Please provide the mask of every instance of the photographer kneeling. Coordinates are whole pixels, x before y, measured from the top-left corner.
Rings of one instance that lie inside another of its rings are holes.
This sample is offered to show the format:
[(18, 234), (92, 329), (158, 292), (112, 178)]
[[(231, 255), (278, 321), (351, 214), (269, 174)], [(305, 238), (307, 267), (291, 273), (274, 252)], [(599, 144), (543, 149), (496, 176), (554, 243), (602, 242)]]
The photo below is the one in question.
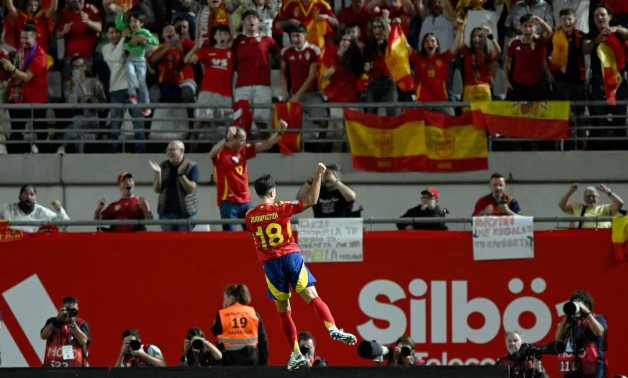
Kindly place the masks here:
[(206, 339), (204, 332), (199, 328), (192, 328), (188, 330), (185, 341), (184, 340), (183, 354), (180, 359), (181, 366), (200, 367), (219, 365), (222, 358), (222, 354), (218, 348)]
[(607, 368), (605, 356), (607, 324), (605, 317), (593, 312), (593, 299), (589, 293), (584, 291), (576, 291), (570, 295), (570, 301), (565, 303), (563, 310), (565, 317), (560, 321), (556, 333), (556, 338), (565, 342), (566, 346), (565, 353), (559, 354), (559, 372), (566, 378), (587, 377), (600, 378), (605, 376)]
[(496, 365), (510, 367), (510, 378), (548, 378), (540, 360), (533, 351), (534, 347), (527, 344), (523, 344), (523, 338), (521, 332), (514, 330), (506, 331), (506, 346), (508, 351), (508, 355), (502, 357), (497, 360)]
[(402, 366), (425, 365), (425, 361), (421, 358), (417, 358), (415, 354), (415, 344), (413, 339), (408, 336), (401, 336), (396, 342), (394, 346), (387, 347), (380, 344), (375, 341), (364, 341), (359, 344), (357, 350), (359, 357), (366, 359), (370, 359), (379, 365), (384, 359), (387, 361), (387, 366)]
[(309, 332), (301, 332), (298, 336), (299, 349), (300, 349), (302, 355), (305, 357), (307, 366), (312, 367), (327, 367), (328, 365), (326, 360), (320, 356), (316, 355), (316, 351), (315, 340)]
[(166, 363), (162, 354), (159, 348), (152, 344), (143, 344), (140, 338), (140, 332), (136, 329), (127, 329), (122, 334), (122, 344), (120, 353), (115, 364), (116, 367), (146, 367), (150, 366), (155, 367), (165, 367)]

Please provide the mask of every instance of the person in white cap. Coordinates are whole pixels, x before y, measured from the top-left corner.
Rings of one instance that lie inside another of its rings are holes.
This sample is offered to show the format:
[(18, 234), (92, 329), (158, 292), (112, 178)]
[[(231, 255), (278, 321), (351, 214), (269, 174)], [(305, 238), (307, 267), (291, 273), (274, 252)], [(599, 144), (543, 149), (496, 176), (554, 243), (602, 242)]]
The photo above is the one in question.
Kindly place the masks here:
[[(570, 187), (568, 191), (562, 196), (558, 204), (561, 210), (566, 214), (583, 217), (588, 217), (611, 216), (616, 214), (623, 205), (623, 200), (617, 194), (613, 192), (604, 184), (598, 184), (597, 187), (589, 186), (585, 188), (584, 195), (584, 203), (570, 203), (569, 199), (574, 192), (578, 190), (578, 184), (574, 183)], [(586, 222), (576, 222), (574, 228), (611, 228), (611, 222), (600, 222), (596, 221)], [(601, 204), (598, 191), (607, 195), (611, 200), (611, 204)]]

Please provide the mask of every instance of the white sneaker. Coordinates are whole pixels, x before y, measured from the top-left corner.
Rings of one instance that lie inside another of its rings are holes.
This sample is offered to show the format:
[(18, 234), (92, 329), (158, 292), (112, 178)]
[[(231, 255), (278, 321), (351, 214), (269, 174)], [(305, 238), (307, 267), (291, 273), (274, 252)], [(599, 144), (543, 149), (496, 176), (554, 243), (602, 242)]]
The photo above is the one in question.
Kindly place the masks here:
[(292, 352), (290, 356), (287, 366), (287, 370), (292, 371), (294, 371), (305, 365), (306, 363), (305, 357), (299, 352)]
[(8, 153), (7, 150), (6, 145), (4, 144), (0, 144), (0, 155), (4, 155)]
[(33, 144), (32, 146), (31, 144), (31, 153), (36, 154), (40, 153), (39, 152), (39, 149), (38, 149), (37, 145)]
[(57, 150), (57, 152), (56, 153), (60, 155), (65, 155), (66, 151), (65, 152), (65, 148), (64, 146), (60, 146)]
[(350, 345), (354, 345), (357, 341), (356, 337), (352, 334), (345, 332), (341, 329), (331, 329), (329, 332), (331, 337), (333, 340), (340, 341), (346, 344)]

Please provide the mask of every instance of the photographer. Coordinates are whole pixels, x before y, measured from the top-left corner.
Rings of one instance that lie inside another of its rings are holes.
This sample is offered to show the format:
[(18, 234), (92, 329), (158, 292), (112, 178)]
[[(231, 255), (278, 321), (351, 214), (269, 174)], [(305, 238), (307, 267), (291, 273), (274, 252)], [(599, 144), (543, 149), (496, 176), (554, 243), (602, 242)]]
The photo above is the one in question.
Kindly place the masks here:
[(115, 364), (116, 367), (146, 367), (150, 366), (155, 367), (165, 367), (166, 363), (160, 350), (157, 346), (150, 344), (143, 344), (140, 338), (140, 332), (136, 329), (128, 329), (122, 332), (122, 344), (120, 352)]
[(223, 307), (217, 314), (211, 331), (219, 339), (219, 347), (222, 352), (222, 364), (232, 366), (259, 365), (266, 365), (268, 357), (268, 346), (266, 332), (259, 313), (250, 305), (251, 297), (248, 287), (243, 284), (231, 284), (225, 288), (224, 294)]
[(417, 358), (414, 353), (415, 345), (414, 341), (411, 337), (407, 336), (403, 336), (398, 339), (394, 348), (391, 348), (391, 353), (388, 354), (388, 362), (387, 366), (401, 366), (424, 365), (425, 363), (421, 358)]
[(190, 328), (187, 333), (183, 348), (183, 354), (180, 359), (181, 366), (200, 367), (210, 366), (219, 364), (222, 358), (222, 354), (218, 348), (206, 339), (204, 332), (199, 328)]
[(311, 334), (307, 332), (301, 332), (298, 336), (299, 349), (300, 349), (302, 355), (305, 357), (307, 366), (312, 367), (327, 367), (328, 365), (326, 360), (320, 356), (316, 355), (315, 341)]
[(520, 331), (512, 330), (506, 332), (506, 346), (508, 353), (508, 355), (502, 357), (497, 360), (496, 365), (510, 367), (510, 378), (549, 378), (542, 365), (541, 360), (534, 355), (530, 356), (522, 349), (522, 345), (526, 345), (526, 351), (529, 344), (522, 344), (523, 338)]
[[(354, 212), (353, 207), (356, 197), (356, 193), (348, 186), (341, 181), (342, 176), (341, 167), (337, 164), (329, 164), (325, 173), (323, 182), (321, 184), (319, 198), (317, 202), (313, 207), (314, 218), (335, 218), (360, 217), (359, 210)], [(296, 196), (297, 200), (306, 198), (312, 186), (313, 178), (310, 178), (301, 186)]]
[(73, 297), (67, 297), (63, 299), (62, 304), (56, 317), (52, 317), (47, 320), (45, 326), (41, 329), (40, 334), (42, 340), (46, 340), (46, 346), (43, 367), (84, 367), (88, 366), (87, 358), (88, 356), (88, 345), (91, 340), (89, 326), (85, 320), (78, 318), (78, 300)]
[(490, 178), (489, 183), (490, 193), (478, 199), (474, 207), (473, 216), (515, 216), (521, 213), (521, 209), (517, 200), (513, 197), (505, 192), (506, 184), (505, 177), (498, 173), (493, 173)]
[(565, 342), (566, 346), (565, 353), (559, 354), (559, 372), (567, 378), (584, 377), (604, 377), (607, 369), (605, 357), (607, 322), (603, 315), (593, 313), (594, 300), (589, 293), (579, 290), (571, 294), (570, 301), (565, 304), (563, 308), (565, 316), (559, 323), (556, 333), (556, 338)]
[[(437, 188), (432, 187), (428, 187), (421, 191), (420, 203), (418, 206), (408, 209), (400, 218), (404, 218), (444, 217), (450, 212), (445, 208), (439, 207), (439, 192)], [(400, 230), (449, 230), (445, 223), (436, 223), (397, 223), (397, 228)]]

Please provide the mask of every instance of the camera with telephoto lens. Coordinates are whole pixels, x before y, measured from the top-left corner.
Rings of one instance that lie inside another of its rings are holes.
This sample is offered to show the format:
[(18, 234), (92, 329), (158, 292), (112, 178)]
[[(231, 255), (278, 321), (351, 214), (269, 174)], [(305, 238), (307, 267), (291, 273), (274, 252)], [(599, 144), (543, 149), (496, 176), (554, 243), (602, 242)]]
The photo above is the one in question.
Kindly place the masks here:
[(400, 350), (400, 352), (401, 356), (405, 358), (411, 356), (413, 352), (411, 348), (407, 346), (402, 346)]
[(307, 345), (304, 345), (300, 346), (300, 351), (302, 355), (307, 356), (311, 354), (311, 348)]
[(579, 318), (581, 315), (581, 305), (578, 304), (580, 303), (568, 301), (570, 302), (566, 302), (563, 306), (563, 311), (566, 316), (574, 318)]
[(204, 343), (202, 339), (194, 339), (196, 340), (192, 341), (192, 348), (199, 351), (203, 349), (204, 345)]
[(133, 340), (129, 341), (129, 346), (130, 350), (134, 351), (138, 351), (140, 349), (142, 345), (140, 341), (138, 340)]
[(521, 345), (520, 349), (515, 353), (511, 355), (511, 360), (516, 361), (523, 362), (532, 359), (541, 359), (542, 355), (557, 355), (564, 352), (566, 347), (564, 342), (559, 340), (558, 340), (541, 345), (534, 345), (525, 343)]
[(391, 348), (382, 345), (378, 343), (375, 340), (369, 341), (364, 340), (358, 345), (357, 350), (358, 354), (361, 358), (368, 359), (379, 361), (388, 356), (391, 351)]
[(66, 312), (67, 312), (68, 317), (72, 318), (77, 317), (79, 312), (78, 311), (76, 308), (67, 308)]

